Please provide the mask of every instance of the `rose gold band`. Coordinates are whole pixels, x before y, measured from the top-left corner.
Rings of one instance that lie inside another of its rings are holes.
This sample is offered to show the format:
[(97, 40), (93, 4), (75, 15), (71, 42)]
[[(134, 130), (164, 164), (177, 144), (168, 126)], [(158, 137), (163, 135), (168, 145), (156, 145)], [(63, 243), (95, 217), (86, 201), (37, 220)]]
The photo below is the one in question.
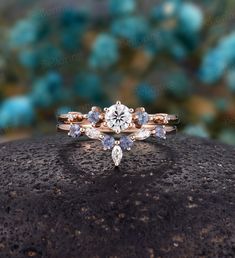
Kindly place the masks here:
[[(178, 121), (178, 117), (177, 115), (161, 113), (156, 113), (158, 114), (149, 114), (149, 120), (148, 124), (166, 124), (177, 123)], [(59, 116), (58, 117), (58, 121), (63, 123), (68, 124), (86, 121), (87, 119), (87, 114), (83, 114), (78, 112), (70, 112), (67, 114), (62, 114)], [(104, 113), (101, 113), (100, 116), (100, 122), (101, 124), (104, 120)], [(132, 115), (132, 121), (134, 122), (136, 121), (136, 117), (135, 113), (133, 114)]]
[[(57, 126), (57, 130), (60, 131), (68, 132), (70, 129), (71, 125), (69, 124), (58, 124)], [(106, 126), (100, 125), (102, 126), (97, 127), (98, 130), (103, 133), (114, 133), (111, 129)], [(172, 133), (177, 131), (177, 127), (175, 126), (169, 126), (165, 125), (164, 128), (167, 134), (168, 133)], [(132, 127), (130, 127), (122, 132), (123, 133), (133, 133), (139, 131), (139, 129), (134, 126)], [(150, 130), (150, 131), (155, 129), (156, 125), (152, 124), (145, 124), (147, 125), (143, 125), (141, 129), (143, 129)], [(81, 128), (85, 129), (84, 130), (88, 128), (93, 128), (91, 124), (78, 122), (78, 123), (75, 124), (79, 124)]]

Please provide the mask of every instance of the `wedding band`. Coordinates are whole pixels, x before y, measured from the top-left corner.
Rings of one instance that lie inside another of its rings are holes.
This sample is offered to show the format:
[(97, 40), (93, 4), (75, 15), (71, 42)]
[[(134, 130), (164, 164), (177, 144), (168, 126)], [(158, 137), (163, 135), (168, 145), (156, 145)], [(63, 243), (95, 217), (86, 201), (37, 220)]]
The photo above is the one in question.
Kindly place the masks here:
[[(70, 112), (67, 114), (60, 115), (58, 118), (59, 123), (56, 128), (60, 131), (68, 132), (69, 136), (74, 138), (86, 135), (88, 138), (101, 141), (104, 150), (108, 150), (112, 149), (112, 156), (115, 166), (119, 166), (119, 165), (123, 156), (123, 150), (131, 150), (135, 141), (144, 140), (152, 136), (157, 138), (166, 139), (167, 134), (177, 131), (177, 127), (169, 124), (171, 122), (178, 122), (178, 117), (175, 115), (170, 115), (162, 113), (154, 114), (148, 114), (144, 108), (131, 109), (117, 101), (115, 104), (108, 108), (105, 108), (103, 112), (99, 107), (93, 107), (89, 113), (84, 115), (78, 112)], [(111, 134), (117, 134), (116, 138)]]

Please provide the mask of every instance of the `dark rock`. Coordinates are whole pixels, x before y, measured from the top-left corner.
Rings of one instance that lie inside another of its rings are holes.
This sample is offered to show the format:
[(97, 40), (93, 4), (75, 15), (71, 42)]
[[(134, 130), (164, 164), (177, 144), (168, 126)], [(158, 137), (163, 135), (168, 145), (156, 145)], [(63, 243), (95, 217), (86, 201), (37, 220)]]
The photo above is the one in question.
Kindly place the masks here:
[(120, 168), (114, 170), (110, 151), (102, 151), (102, 143), (93, 141), (78, 141), (62, 135), (7, 143), (0, 145), (0, 258), (15, 257), (82, 258), (107, 257), (132, 258), (136, 257), (145, 258), (186, 258), (214, 258), (235, 257), (235, 149), (212, 141), (187, 137), (183, 135), (172, 136), (166, 141), (158, 141), (137, 142), (131, 152), (125, 152)]

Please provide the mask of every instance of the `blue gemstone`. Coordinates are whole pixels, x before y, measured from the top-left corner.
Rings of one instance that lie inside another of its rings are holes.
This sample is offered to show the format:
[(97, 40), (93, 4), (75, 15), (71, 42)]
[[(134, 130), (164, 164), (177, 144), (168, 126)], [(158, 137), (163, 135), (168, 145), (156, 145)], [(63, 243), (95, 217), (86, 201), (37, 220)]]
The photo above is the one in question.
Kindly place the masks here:
[(158, 125), (157, 127), (156, 125), (155, 132), (155, 136), (162, 139), (166, 139), (166, 133), (165, 129), (162, 125)]
[(88, 114), (88, 121), (91, 123), (97, 123), (99, 121), (99, 117), (100, 113), (97, 111), (90, 111)]
[(79, 129), (81, 129), (79, 125), (77, 124), (72, 125), (70, 126), (70, 130), (68, 135), (74, 138), (79, 137), (81, 134), (81, 130)]
[(104, 148), (107, 149), (112, 149), (115, 143), (115, 139), (111, 136), (107, 135), (103, 138), (102, 143)]
[(143, 125), (147, 123), (149, 120), (149, 116), (147, 112), (144, 112), (140, 111), (136, 113), (138, 121), (139, 126), (140, 125)]
[(126, 136), (124, 136), (120, 138), (120, 144), (121, 148), (125, 150), (129, 149), (133, 146), (133, 142), (130, 137)]

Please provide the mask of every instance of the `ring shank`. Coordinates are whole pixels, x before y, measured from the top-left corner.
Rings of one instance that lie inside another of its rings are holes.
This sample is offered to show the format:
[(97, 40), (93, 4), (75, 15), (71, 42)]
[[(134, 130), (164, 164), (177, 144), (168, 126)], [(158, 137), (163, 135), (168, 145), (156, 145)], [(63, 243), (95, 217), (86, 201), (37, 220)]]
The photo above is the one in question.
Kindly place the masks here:
[[(58, 124), (57, 126), (57, 130), (60, 131), (68, 132), (70, 129), (71, 124)], [(114, 133), (111, 129), (106, 126), (105, 126), (101, 124), (101, 126), (96, 128), (103, 133)], [(175, 126), (164, 126), (166, 133), (170, 133), (175, 132), (177, 131), (177, 127)], [(134, 133), (139, 131), (139, 129), (135, 127), (131, 127), (121, 132), (124, 133)], [(152, 124), (148, 124), (141, 127), (142, 131), (143, 129), (150, 130), (150, 131), (155, 129), (156, 127), (156, 125)], [(78, 124), (84, 129), (90, 128), (94, 128), (91, 124), (85, 123), (87, 124), (81, 123), (75, 123)]]

